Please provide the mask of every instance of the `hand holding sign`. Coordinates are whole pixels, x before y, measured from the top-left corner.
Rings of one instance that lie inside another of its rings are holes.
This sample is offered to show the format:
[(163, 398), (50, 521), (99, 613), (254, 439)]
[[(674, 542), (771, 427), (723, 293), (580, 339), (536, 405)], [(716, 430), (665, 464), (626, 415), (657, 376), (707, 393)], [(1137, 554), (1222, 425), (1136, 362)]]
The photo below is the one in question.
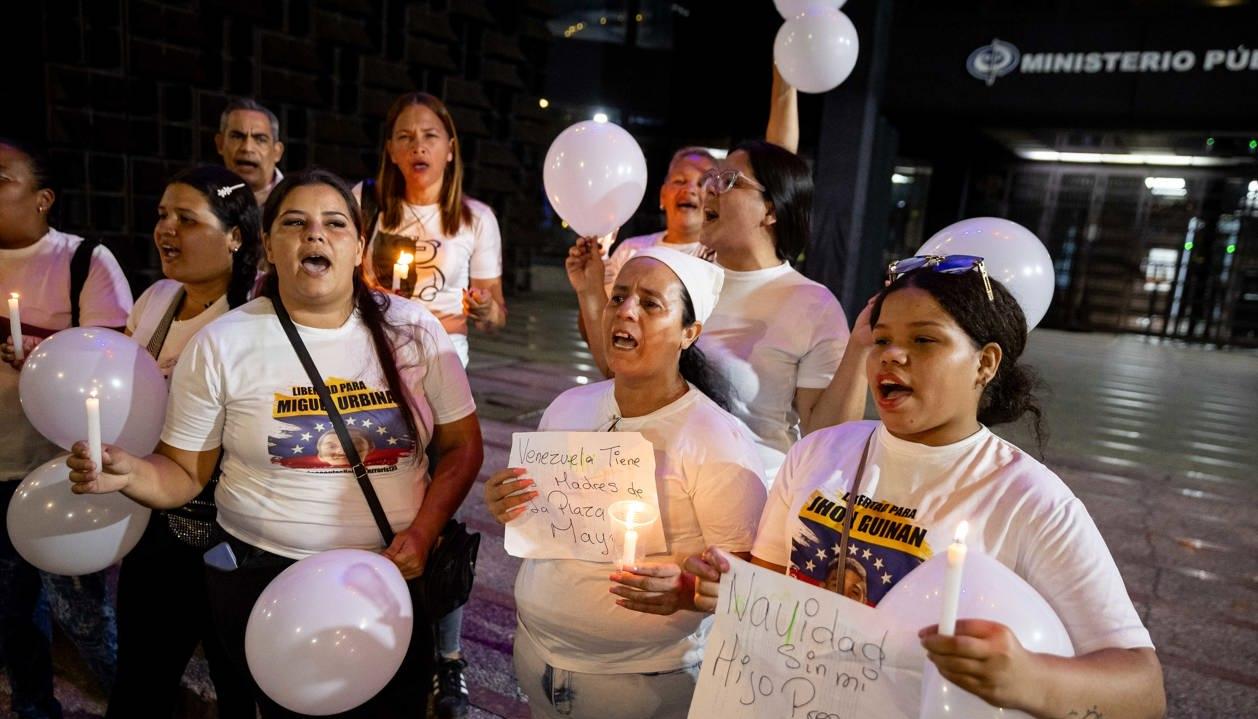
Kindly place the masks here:
[[(565, 558), (612, 562), (623, 556), (624, 539), (615, 532), (610, 521), (609, 506), (624, 499), (643, 503), (656, 518), (659, 512), (653, 446), (638, 433), (542, 432), (514, 434), (509, 464), (520, 469), (497, 473), (486, 486), (486, 500), (498, 520), (508, 522), (504, 542), (509, 555), (528, 558)], [(666, 543), (660, 522), (637, 528), (635, 539), (643, 556), (666, 551)]]

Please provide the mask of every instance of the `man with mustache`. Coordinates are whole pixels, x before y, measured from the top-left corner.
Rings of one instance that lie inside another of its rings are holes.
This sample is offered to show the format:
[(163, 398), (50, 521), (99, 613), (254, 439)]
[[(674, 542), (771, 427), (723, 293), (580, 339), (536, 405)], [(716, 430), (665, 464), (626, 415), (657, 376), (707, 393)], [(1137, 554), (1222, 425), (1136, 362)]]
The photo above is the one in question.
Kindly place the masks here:
[(251, 98), (240, 98), (229, 103), (220, 116), (220, 128), (215, 137), (215, 145), (227, 168), (234, 172), (246, 181), (259, 206), (264, 204), (271, 191), (284, 177), (276, 165), (283, 156), (284, 145), (279, 139), (279, 121), (275, 114)]

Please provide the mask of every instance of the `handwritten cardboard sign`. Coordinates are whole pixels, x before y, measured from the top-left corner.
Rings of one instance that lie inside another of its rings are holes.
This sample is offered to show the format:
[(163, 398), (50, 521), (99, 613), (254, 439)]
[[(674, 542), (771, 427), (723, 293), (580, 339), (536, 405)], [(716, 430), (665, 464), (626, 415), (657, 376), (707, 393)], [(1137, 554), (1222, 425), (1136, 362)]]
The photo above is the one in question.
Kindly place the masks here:
[(719, 601), (689, 715), (689, 719), (760, 719), (899, 719), (917, 716), (918, 692), (904, 697), (903, 658), (890, 655), (897, 643), (888, 640), (895, 621), (873, 608), (798, 580), (729, 556), (731, 570), (722, 577)]
[[(509, 463), (510, 467), (523, 467), (536, 484), (533, 488), (539, 493), (523, 514), (506, 525), (505, 550), (513, 556), (528, 558), (561, 558), (605, 562), (613, 562), (619, 557), (620, 547), (608, 516), (608, 506), (620, 500), (639, 500), (659, 511), (653, 446), (638, 432), (535, 432), (514, 434)], [(640, 532), (646, 555), (664, 552), (667, 548), (661, 523), (657, 521)]]

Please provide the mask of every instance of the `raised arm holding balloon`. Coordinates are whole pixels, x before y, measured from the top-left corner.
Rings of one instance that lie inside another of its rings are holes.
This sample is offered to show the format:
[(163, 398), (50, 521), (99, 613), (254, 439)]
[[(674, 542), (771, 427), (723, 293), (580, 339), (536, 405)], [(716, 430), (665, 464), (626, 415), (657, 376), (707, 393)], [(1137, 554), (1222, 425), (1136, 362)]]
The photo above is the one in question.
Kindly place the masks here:
[[(208, 325), (185, 349), (175, 370), (170, 404), (157, 453), (144, 457), (107, 446), (101, 468), (93, 465), (81, 443), (69, 461), (77, 492), (120, 492), (156, 509), (181, 506), (202, 490), (221, 455), (222, 476), (216, 493), (219, 527), (236, 564), (220, 555), (209, 582), (215, 624), (237, 669), (249, 668), (267, 693), (256, 697), (265, 717), (285, 715), (277, 704), (307, 714), (326, 707), (351, 708), (381, 691), (358, 711), (369, 717), (410, 717), (423, 713), (431, 667), (430, 632), (417, 628), (396, 655), (400, 624), (391, 650), (366, 634), (346, 633), (343, 641), (288, 647), (275, 634), (270, 661), (246, 661), (245, 634), (252, 607), (268, 583), (298, 560), (335, 549), (380, 550), (382, 533), (345, 458), (348, 450), (328, 451), (329, 415), (313, 397), (312, 382), (283, 328), (280, 311), (284, 309), (319, 375), (335, 397), (344, 398), (344, 423), (370, 435), (362, 457), (389, 528), (397, 536), (383, 554), (408, 578), (422, 574), (432, 546), (471, 485), (483, 457), (479, 429), (462, 364), (436, 319), (420, 305), (376, 290), (363, 270), (364, 248), (359, 208), (342, 180), (324, 171), (291, 174), (271, 193), (263, 216), (264, 244), (273, 269), (264, 281), (262, 296)], [(350, 666), (368, 669), (375, 683), (345, 681)], [(329, 619), (338, 609), (338, 599), (330, 597), (318, 605)], [(429, 468), (425, 448), (433, 443), (439, 450), (437, 467)], [(369, 619), (377, 624), (399, 613), (383, 608)], [(366, 575), (385, 582), (377, 567), (358, 564)], [(415, 624), (424, 627), (422, 608), (415, 605)], [(374, 663), (395, 656), (402, 666)], [(345, 352), (347, 346), (369, 348), (363, 352)]]
[[(755, 563), (894, 613), (905, 625), (906, 636), (888, 641), (917, 641), (942, 676), (972, 694), (949, 693), (953, 714), (971, 717), (1010, 716), (1014, 710), (1043, 718), (1096, 707), (1106, 716), (1156, 717), (1164, 712), (1161, 671), (1151, 643), (1104, 542), (1084, 507), (1053, 472), (987, 428), (1031, 414), (1038, 421), (1034, 376), (1017, 362), (1026, 345), (1027, 327), (1023, 307), (989, 271), (983, 258), (971, 255), (909, 257), (890, 266), (890, 284), (877, 296), (868, 316), (874, 344), (865, 361), (881, 422), (851, 422), (815, 432), (793, 446), (771, 491), (752, 552)], [(996, 561), (968, 568), (956, 636), (943, 636), (935, 625), (939, 604), (921, 600), (936, 593), (920, 579), (938, 570), (942, 550), (960, 523), (968, 522), (970, 552), (988, 555)], [(712, 608), (723, 563), (713, 551), (687, 560), (686, 568), (697, 575), (696, 606)], [(1064, 635), (1056, 647), (1039, 629), (1032, 605), (1004, 607), (1021, 577), (1048, 601), (1035, 599)], [(1029, 314), (1041, 315), (1052, 292), (1022, 300)], [(997, 606), (1009, 623), (985, 620)], [(995, 570), (1017, 574), (1007, 579), (983, 579)]]

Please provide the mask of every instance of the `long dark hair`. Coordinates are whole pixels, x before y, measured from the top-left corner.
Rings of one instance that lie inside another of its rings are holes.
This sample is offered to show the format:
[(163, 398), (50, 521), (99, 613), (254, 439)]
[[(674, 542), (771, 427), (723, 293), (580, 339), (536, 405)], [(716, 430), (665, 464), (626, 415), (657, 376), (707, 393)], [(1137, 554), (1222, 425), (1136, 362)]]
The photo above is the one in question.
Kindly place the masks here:
[(201, 165), (178, 172), (166, 185), (182, 184), (197, 190), (206, 200), (215, 216), (226, 231), (235, 228), (239, 230), (241, 244), (233, 254), (231, 273), (227, 293), (229, 307), (237, 307), (247, 302), (249, 292), (256, 282), (257, 262), (261, 248), (261, 215), (253, 195), (244, 180), (233, 172), (219, 165)]
[[(415, 439), (417, 451), (422, 451), (420, 434), (413, 415), (410, 394), (402, 383), (397, 355), (397, 348), (414, 337), (407, 337), (403, 329), (387, 322), (387, 311), (391, 303), (389, 293), (380, 291), (372, 279), (365, 258), (354, 274), (352, 296), (354, 306), (369, 331), (377, 357), (388, 386), (400, 408), (408, 429)], [(285, 177), (270, 193), (262, 214), (263, 226), (270, 232), (285, 198), (296, 188), (313, 185), (325, 185), (337, 191), (344, 200), (356, 232), (362, 238), (363, 220), (359, 205), (355, 200), (349, 187), (339, 176), (320, 168), (311, 168)], [(263, 280), (261, 294), (274, 302), (280, 302), (278, 272), (272, 267)]]
[(988, 427), (1016, 421), (1029, 414), (1037, 443), (1042, 450), (1046, 434), (1043, 424), (1043, 413), (1035, 393), (1040, 384), (1037, 374), (1029, 366), (1017, 364), (1025, 348), (1028, 332), (1024, 313), (1018, 303), (1003, 285), (994, 279), (990, 280), (994, 298), (989, 302), (980, 273), (947, 274), (924, 269), (907, 273), (880, 292), (871, 313), (871, 326), (877, 324), (885, 297), (903, 288), (914, 287), (926, 291), (954, 320), (979, 348), (991, 342), (1000, 345), (1003, 355), (996, 374), (984, 389), (979, 403), (977, 419)]
[(764, 197), (773, 205), (776, 222), (772, 227), (777, 257), (782, 260), (795, 261), (806, 246), (810, 235), (811, 210), (814, 188), (811, 170), (807, 162), (797, 155), (777, 145), (761, 140), (752, 140), (739, 145), (733, 150), (746, 153), (756, 180), (765, 187)]
[[(731, 390), (728, 380), (711, 365), (706, 356), (699, 347), (697, 341), (681, 352), (679, 359), (679, 371), (683, 379), (693, 385), (724, 410), (729, 411)], [(683, 284), (681, 288), (683, 303), (682, 325), (684, 329), (691, 326), (697, 321), (691, 296)]]
[(425, 106), (438, 117), (451, 141), (452, 160), (446, 165), (439, 204), (443, 235), (453, 237), (461, 227), (472, 222), (471, 210), (465, 201), (462, 190), (464, 166), (454, 121), (445, 104), (438, 98), (425, 92), (411, 92), (399, 96), (390, 106), (383, 125), (380, 163), (376, 179), (378, 198), (384, 227), (396, 227), (401, 221), (406, 188), (404, 175), (392, 161), (387, 150), (387, 143), (392, 137), (397, 119), (406, 108), (416, 105)]

